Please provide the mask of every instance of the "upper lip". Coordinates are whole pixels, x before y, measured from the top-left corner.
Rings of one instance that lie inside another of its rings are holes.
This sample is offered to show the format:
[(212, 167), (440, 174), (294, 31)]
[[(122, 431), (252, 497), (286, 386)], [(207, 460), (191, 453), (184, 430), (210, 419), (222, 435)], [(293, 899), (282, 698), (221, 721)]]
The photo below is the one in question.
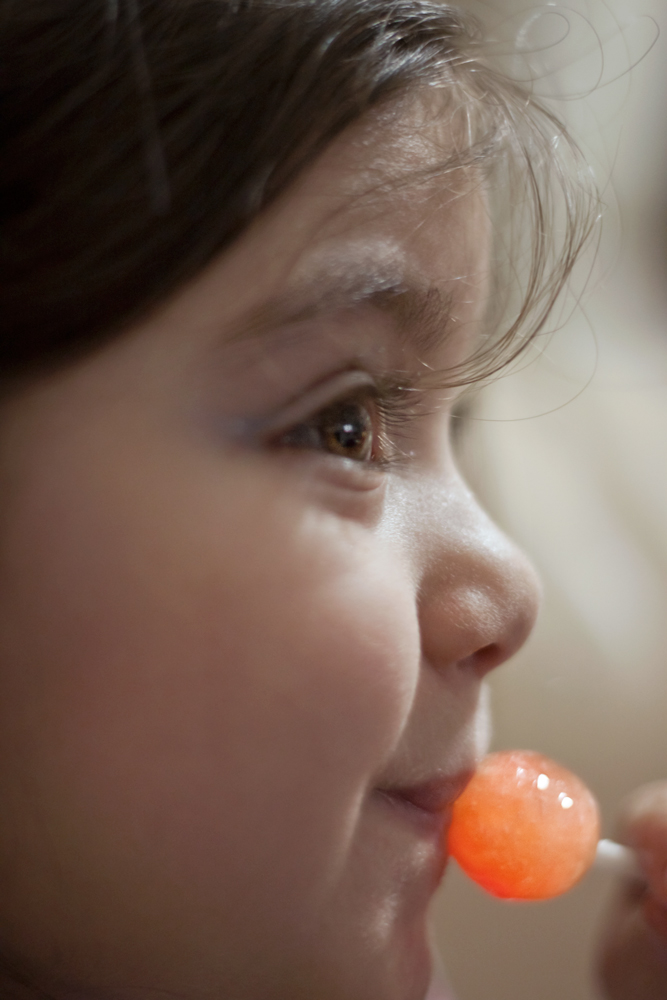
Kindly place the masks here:
[(469, 768), (452, 775), (436, 776), (427, 780), (408, 785), (400, 785), (378, 788), (381, 793), (393, 799), (402, 801), (430, 814), (441, 814), (460, 796), (473, 774), (473, 768)]

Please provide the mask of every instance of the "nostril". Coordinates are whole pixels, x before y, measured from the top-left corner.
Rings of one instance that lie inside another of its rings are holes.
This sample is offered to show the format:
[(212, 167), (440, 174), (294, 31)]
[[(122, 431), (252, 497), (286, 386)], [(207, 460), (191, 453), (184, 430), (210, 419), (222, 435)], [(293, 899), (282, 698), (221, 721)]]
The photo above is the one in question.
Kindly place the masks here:
[(474, 670), (481, 678), (504, 661), (507, 657), (507, 652), (501, 644), (497, 643), (491, 643), (481, 648), (474, 653), (459, 662), (459, 666)]

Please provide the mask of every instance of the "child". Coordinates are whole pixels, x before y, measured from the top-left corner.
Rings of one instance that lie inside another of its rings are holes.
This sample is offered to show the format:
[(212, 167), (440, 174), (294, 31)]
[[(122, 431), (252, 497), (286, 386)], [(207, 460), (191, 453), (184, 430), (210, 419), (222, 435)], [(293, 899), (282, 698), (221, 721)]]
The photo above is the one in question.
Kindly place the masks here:
[[(576, 182), (567, 180), (553, 151), (554, 121), (523, 93), (485, 66), (474, 31), (455, 9), (414, 0), (0, 0), (2, 283), (3, 352), (0, 769), (0, 931), (3, 998), (257, 1000), (422, 1000), (429, 984), (426, 910), (441, 877), (448, 810), (482, 751), (478, 707), (482, 677), (520, 647), (533, 622), (538, 592), (530, 567), (478, 508), (454, 468), (448, 436), (451, 412), (464, 386), (498, 369), (541, 327), (591, 227)], [(494, 336), (486, 303), (508, 287), (497, 276), (504, 260), (517, 267), (524, 245), (503, 252), (497, 211), (509, 202), (511, 173), (534, 222), (525, 291), (516, 315)], [(555, 248), (549, 236), (549, 181), (565, 193), (564, 241)]]

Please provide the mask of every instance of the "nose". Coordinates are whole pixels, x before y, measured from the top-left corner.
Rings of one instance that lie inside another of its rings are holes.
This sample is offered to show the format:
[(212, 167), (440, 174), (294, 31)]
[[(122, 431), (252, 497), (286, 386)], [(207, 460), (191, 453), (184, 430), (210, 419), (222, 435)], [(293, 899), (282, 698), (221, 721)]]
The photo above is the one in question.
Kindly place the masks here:
[(482, 510), (465, 484), (458, 479), (453, 490), (431, 491), (428, 509), (422, 509), (418, 539), (420, 567), (418, 605), (424, 661), (438, 670), (452, 666), (467, 667), (481, 677), (513, 655), (523, 644), (533, 627), (539, 606), (540, 588), (536, 574), (526, 557), (500, 530)]

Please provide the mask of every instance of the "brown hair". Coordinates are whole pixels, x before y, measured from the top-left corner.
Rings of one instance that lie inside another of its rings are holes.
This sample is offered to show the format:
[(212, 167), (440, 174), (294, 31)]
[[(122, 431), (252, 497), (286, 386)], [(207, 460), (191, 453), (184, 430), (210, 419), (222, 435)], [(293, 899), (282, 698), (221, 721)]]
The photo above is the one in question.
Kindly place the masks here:
[[(560, 124), (523, 90), (490, 68), (484, 59), (479, 28), (456, 9), (433, 0), (0, 0), (0, 372), (8, 374), (72, 357), (111, 336), (195, 274), (241, 232), (337, 134), (371, 108), (425, 85), (439, 86), (468, 120), (470, 140), (460, 159), (496, 168), (490, 187), (517, 202), (528, 215), (525, 273), (519, 305), (493, 349), (482, 344), (487, 369), (499, 366), (542, 326), (591, 228), (590, 192), (567, 171), (554, 151), (554, 135), (577, 157)], [(555, 189), (564, 208), (558, 245), (551, 225)], [(479, 356), (459, 376), (463, 382), (478, 377)]]

